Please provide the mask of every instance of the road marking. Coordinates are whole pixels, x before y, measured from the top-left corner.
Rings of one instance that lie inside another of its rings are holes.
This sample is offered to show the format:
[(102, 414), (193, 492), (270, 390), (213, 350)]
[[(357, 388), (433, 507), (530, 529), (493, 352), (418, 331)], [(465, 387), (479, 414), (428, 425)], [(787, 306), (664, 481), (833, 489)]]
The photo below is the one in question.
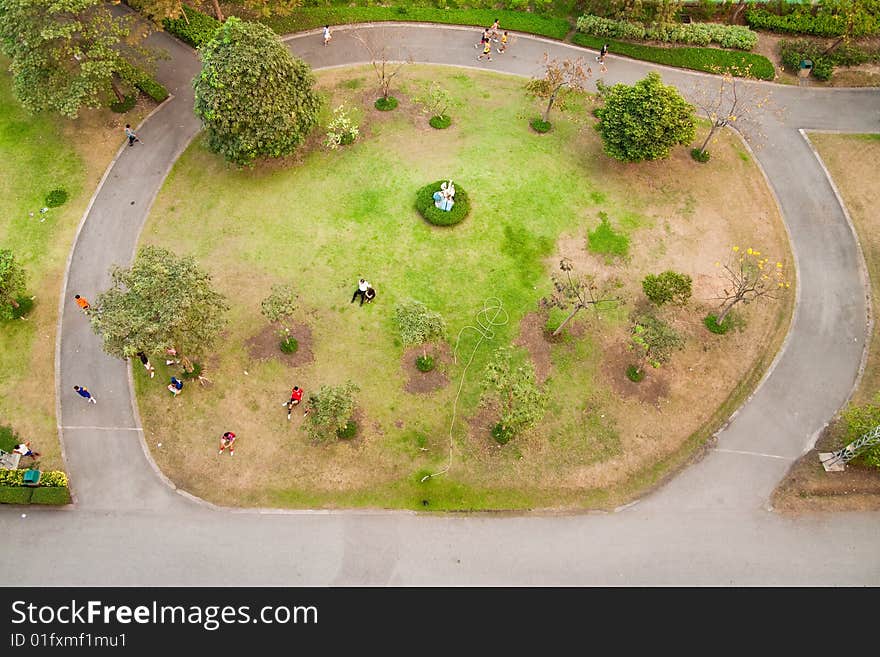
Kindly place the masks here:
[(794, 460), (791, 458), (777, 455), (747, 451), (725, 449), (721, 448), (717, 448), (713, 451), (728, 453), (740, 454), (756, 456), (779, 459), (789, 461)]
[(82, 429), (97, 430), (120, 431), (144, 431), (140, 428), (128, 427), (113, 427), (91, 426), (63, 426), (58, 428), (63, 430), (70, 429)]

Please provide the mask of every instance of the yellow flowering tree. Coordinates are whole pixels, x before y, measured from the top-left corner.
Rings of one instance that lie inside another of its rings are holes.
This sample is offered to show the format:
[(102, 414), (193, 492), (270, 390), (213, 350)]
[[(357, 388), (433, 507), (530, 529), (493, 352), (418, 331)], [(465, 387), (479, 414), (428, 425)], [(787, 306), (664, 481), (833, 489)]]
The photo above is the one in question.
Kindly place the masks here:
[(759, 251), (752, 248), (742, 249), (734, 245), (726, 264), (717, 263), (722, 270), (720, 275), (724, 281), (722, 294), (717, 297), (721, 302), (716, 324), (720, 326), (733, 308), (740, 303), (747, 304), (762, 298), (777, 299), (790, 287), (790, 283), (786, 278), (785, 268), (782, 262), (773, 263)]

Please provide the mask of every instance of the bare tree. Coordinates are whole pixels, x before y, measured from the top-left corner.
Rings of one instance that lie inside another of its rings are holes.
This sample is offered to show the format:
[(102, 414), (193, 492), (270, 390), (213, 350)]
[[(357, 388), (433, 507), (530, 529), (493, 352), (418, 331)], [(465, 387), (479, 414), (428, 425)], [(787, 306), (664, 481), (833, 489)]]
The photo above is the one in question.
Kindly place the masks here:
[(543, 77), (530, 80), (525, 87), (533, 96), (547, 101), (547, 105), (542, 118), (543, 122), (548, 123), (550, 110), (558, 100), (561, 107), (563, 107), (565, 98), (559, 94), (564, 90), (575, 91), (583, 91), (590, 76), (591, 72), (582, 58), (560, 60), (556, 58), (550, 58), (549, 54), (545, 52), (543, 61), (544, 73)]
[(392, 81), (404, 65), (412, 62), (411, 54), (401, 58), (401, 49), (397, 49), (396, 53), (398, 57), (392, 59), (389, 54), (388, 39), (384, 31), (380, 31), (376, 36), (376, 40), (383, 45), (378, 45), (365, 38), (361, 34), (356, 32), (354, 36), (369, 53), (371, 65), (378, 78), (383, 100), (387, 101), (390, 94), (390, 88)]
[(760, 127), (760, 118), (768, 111), (781, 114), (781, 109), (774, 106), (766, 87), (749, 84), (744, 80), (733, 75), (729, 72), (723, 72), (720, 77), (712, 79), (694, 87), (691, 100), (711, 122), (710, 130), (703, 143), (697, 150), (700, 155), (704, 155), (708, 146), (718, 129), (728, 126), (734, 127), (749, 142), (760, 143), (764, 137)]
[(731, 310), (740, 303), (747, 304), (761, 298), (778, 299), (791, 285), (786, 279), (783, 265), (780, 261), (770, 266), (768, 257), (762, 257), (762, 253), (751, 248), (742, 250), (738, 247), (733, 247), (728, 262), (722, 266), (721, 276), (724, 280), (724, 287), (721, 295), (715, 298), (721, 301), (719, 314), (715, 322), (720, 326)]
[(612, 288), (616, 288), (620, 286), (619, 282), (613, 280), (605, 282), (600, 286), (593, 275), (572, 273), (574, 268), (572, 261), (564, 257), (560, 262), (560, 269), (564, 274), (553, 274), (554, 294), (541, 300), (544, 307), (555, 307), (565, 310), (569, 310), (569, 314), (553, 332), (552, 336), (558, 336), (564, 328), (575, 316), (580, 310), (591, 307), (598, 310), (599, 304), (620, 302), (620, 298), (607, 296)]

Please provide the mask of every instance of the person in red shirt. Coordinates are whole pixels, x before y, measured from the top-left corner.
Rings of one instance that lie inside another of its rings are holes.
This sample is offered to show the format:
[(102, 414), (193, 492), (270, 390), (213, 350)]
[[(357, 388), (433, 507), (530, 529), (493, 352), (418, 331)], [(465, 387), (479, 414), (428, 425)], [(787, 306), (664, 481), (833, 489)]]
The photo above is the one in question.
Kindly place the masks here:
[(228, 448), (230, 456), (234, 456), (234, 444), (236, 437), (235, 433), (228, 431), (221, 436), (220, 442), (220, 448), (218, 454), (222, 454), (224, 450)]
[(287, 407), (287, 419), (290, 420), (293, 407), (299, 404), (302, 400), (303, 394), (303, 390), (297, 386), (294, 386), (291, 392), (290, 399), (282, 404), (282, 405)]

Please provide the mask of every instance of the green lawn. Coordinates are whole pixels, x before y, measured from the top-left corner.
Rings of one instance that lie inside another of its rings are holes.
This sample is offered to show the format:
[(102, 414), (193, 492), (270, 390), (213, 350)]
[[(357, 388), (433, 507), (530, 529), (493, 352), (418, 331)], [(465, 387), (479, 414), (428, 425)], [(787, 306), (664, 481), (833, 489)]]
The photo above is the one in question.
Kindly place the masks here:
[[(162, 366), (154, 381), (135, 368), (136, 385), (148, 443), (159, 465), (181, 487), (219, 503), (273, 506), (367, 506), (448, 509), (597, 506), (614, 499), (608, 488), (635, 475), (657, 480), (656, 463), (676, 453), (712, 416), (734, 387), (712, 384), (696, 406), (686, 398), (715, 373), (706, 371), (672, 392), (663, 410), (616, 394), (605, 373), (608, 349), (624, 346), (629, 303), (599, 319), (584, 311), (568, 337), (551, 347), (539, 339), (548, 359), (550, 404), (542, 425), (500, 449), (486, 433), (492, 410), (479, 408), (481, 374), (493, 348), (516, 340), (523, 319), (550, 290), (549, 275), (562, 255), (572, 255), (582, 267), (622, 278), (633, 301), (643, 274), (670, 266), (708, 274), (730, 245), (757, 235), (784, 259), (788, 254), (778, 221), (747, 225), (742, 216), (777, 216), (755, 166), (739, 158), (733, 141), (723, 136), (709, 167), (694, 165), (684, 149), (669, 162), (637, 166), (615, 163), (602, 154), (587, 99), (579, 100), (570, 118), (552, 114), (553, 132), (537, 136), (527, 125), (539, 108), (524, 96), (522, 79), (493, 74), (408, 66), (396, 93), (401, 108), (384, 114), (373, 110), (372, 72), (363, 68), (319, 75), (328, 109), (345, 100), (362, 122), (360, 140), (333, 153), (313, 143), (301, 157), (241, 170), (226, 165), (198, 139), (177, 162), (153, 208), (141, 241), (195, 255), (231, 301), (230, 323), (217, 352), (206, 360), (211, 387), (188, 386), (178, 399), (163, 389), (170, 371)], [(392, 317), (396, 302), (417, 298), (446, 317), (451, 348), (461, 334), (458, 364), (448, 363), (449, 386), (426, 395), (408, 394)], [(308, 441), (297, 417), (288, 424), (281, 404), (294, 383), (308, 391), (350, 379), (357, 382), (360, 434), (354, 441), (317, 446)], [(300, 293), (297, 322), (311, 328), (314, 361), (292, 369), (277, 360), (251, 360), (242, 345), (265, 328), (258, 305), (273, 283), (291, 281)], [(471, 214), (459, 225), (442, 229), (425, 223), (414, 210), (415, 191), (428, 182), (450, 176), (470, 192)], [(738, 348), (759, 336), (773, 344), (784, 307), (750, 323), (751, 333), (723, 343), (700, 328), (700, 306), (677, 322), (694, 339), (677, 366), (685, 370), (696, 360)], [(424, 81), (439, 74), (457, 100), (451, 128), (436, 132), (409, 99)], [(607, 212), (612, 226), (631, 240), (629, 258), (610, 264), (586, 253), (586, 232), (599, 226), (599, 211)], [(478, 343), (477, 316), (490, 296), (500, 299), (510, 319), (480, 344), (466, 373), (464, 367)], [(746, 377), (764, 355), (744, 353), (723, 363), (730, 381)], [(378, 290), (376, 303), (362, 307), (348, 303), (361, 274)], [(230, 428), (240, 436), (235, 460), (216, 455), (216, 437)], [(420, 485), (419, 478), (446, 466), (453, 445), (450, 472)], [(454, 424), (451, 411), (464, 373)], [(662, 376), (685, 379), (673, 368)], [(683, 252), (699, 248), (698, 258)]]
[[(26, 268), (29, 277), (28, 292), (36, 297), (34, 309), (25, 321), (0, 322), (0, 390), (0, 423), (14, 426), (24, 439), (32, 440), (36, 449), (43, 453), (43, 467), (47, 469), (63, 469), (55, 429), (54, 380), (54, 341), (60, 283), (73, 229), (82, 211), (89, 191), (85, 186), (86, 173), (82, 162), (54, 119), (42, 115), (32, 116), (22, 109), (11, 93), (11, 78), (5, 71), (8, 62), (0, 61), (0, 139), (0, 247), (11, 249)], [(50, 209), (41, 222), (41, 212), (47, 192), (58, 187), (66, 189), (71, 197), (64, 206)]]

